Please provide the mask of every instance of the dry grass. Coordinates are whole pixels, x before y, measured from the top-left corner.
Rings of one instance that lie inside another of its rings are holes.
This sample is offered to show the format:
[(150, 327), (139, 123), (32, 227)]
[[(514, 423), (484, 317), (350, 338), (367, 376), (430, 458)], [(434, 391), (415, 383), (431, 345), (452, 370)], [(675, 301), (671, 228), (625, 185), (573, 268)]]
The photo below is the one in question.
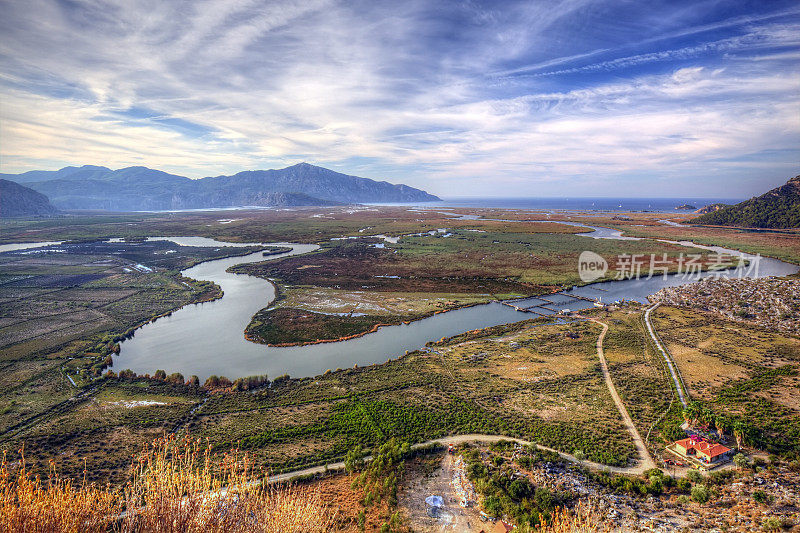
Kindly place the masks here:
[(122, 532), (273, 532), (277, 531), (314, 532), (331, 530), (335, 518), (318, 491), (295, 488), (273, 488), (261, 483), (263, 477), (256, 474), (247, 456), (235, 450), (220, 456), (212, 455), (207, 445), (199, 440), (164, 437), (153, 442), (134, 462), (132, 478), (119, 489), (103, 488), (83, 482), (79, 485), (58, 476), (52, 463), (47, 481), (31, 474), (23, 457), (16, 470), (4, 459), (0, 473), (0, 531), (44, 533), (117, 531)]
[(541, 525), (534, 530), (538, 533), (609, 533), (615, 529), (609, 521), (603, 519), (604, 514), (597, 504), (585, 504), (581, 503), (571, 512), (561, 508), (554, 511), (552, 518), (548, 521), (543, 521)]
[(50, 463), (50, 474), (46, 482), (39, 477), (33, 477), (26, 468), (26, 463), (23, 455), (16, 475), (12, 474), (10, 467), (4, 456), (0, 473), (0, 531), (9, 533), (19, 531), (34, 533), (65, 532), (85, 532), (106, 531), (111, 524), (112, 517), (116, 515), (119, 505), (117, 496), (109, 491), (84, 483), (78, 488), (71, 481), (62, 479), (57, 476), (54, 465)]

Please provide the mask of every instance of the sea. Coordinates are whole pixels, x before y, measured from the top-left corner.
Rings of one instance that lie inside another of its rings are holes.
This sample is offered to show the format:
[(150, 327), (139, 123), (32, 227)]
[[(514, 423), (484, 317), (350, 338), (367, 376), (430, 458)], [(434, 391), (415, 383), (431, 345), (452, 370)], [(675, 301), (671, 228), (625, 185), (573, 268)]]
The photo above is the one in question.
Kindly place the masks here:
[[(475, 197), (449, 197), (440, 202), (419, 204), (429, 208), (434, 206), (443, 207), (495, 208), (510, 209), (554, 211), (645, 212), (667, 213), (684, 212), (691, 212), (704, 206), (715, 203), (735, 204), (745, 200), (741, 198), (657, 198), (569, 197), (560, 198), (550, 197), (537, 198), (530, 197), (497, 198)], [(680, 210), (675, 208), (685, 205), (693, 206), (695, 209)]]
[[(645, 198), (579, 197), (447, 197), (441, 201), (420, 203), (367, 203), (362, 205), (398, 206), (418, 207), (428, 209), (440, 207), (445, 208), (488, 208), (551, 211), (578, 211), (625, 212), (688, 213), (707, 205), (715, 203), (735, 204), (745, 200), (741, 198)], [(291, 207), (241, 206), (233, 207), (138, 211), (144, 213), (165, 213), (252, 210), (291, 210)], [(685, 204), (695, 208), (682, 210), (676, 208)]]

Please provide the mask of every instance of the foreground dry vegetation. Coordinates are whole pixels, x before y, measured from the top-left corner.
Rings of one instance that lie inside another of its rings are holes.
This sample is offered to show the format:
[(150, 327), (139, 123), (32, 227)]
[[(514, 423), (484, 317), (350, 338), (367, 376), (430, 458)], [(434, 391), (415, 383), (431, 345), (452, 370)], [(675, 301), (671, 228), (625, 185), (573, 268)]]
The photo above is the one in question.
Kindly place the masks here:
[(148, 532), (328, 532), (335, 524), (336, 512), (325, 504), (316, 490), (292, 488), (272, 488), (262, 482), (264, 477), (254, 470), (246, 455), (232, 451), (221, 456), (212, 456), (208, 447), (196, 440), (182, 440), (166, 437), (155, 441), (134, 461), (131, 479), (119, 488), (99, 487), (84, 480), (79, 484), (58, 475), (54, 463), (46, 480), (29, 472), (24, 457), (11, 465), (4, 460), (0, 472), (0, 530), (9, 532), (22, 531), (35, 533)]

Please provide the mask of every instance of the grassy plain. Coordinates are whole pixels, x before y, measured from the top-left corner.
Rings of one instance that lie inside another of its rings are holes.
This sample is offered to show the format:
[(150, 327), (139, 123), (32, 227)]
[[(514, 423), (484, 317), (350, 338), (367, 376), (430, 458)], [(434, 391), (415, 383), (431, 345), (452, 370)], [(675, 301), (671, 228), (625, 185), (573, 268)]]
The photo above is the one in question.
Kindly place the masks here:
[[(779, 259), (796, 264), (800, 264), (800, 230), (762, 230), (690, 225), (679, 227), (667, 225), (659, 221), (664, 219), (665, 215), (641, 214), (625, 214), (632, 220), (626, 221), (616, 220), (612, 217), (586, 218), (588, 224), (596, 223), (624, 231), (629, 236), (680, 241), (688, 240), (698, 244), (736, 249), (746, 252)], [(693, 216), (679, 215), (666, 217), (671, 221), (684, 222)]]
[[(651, 241), (593, 239), (571, 232), (543, 233), (542, 229), (578, 228), (552, 223), (456, 220), (473, 228), (440, 227), (430, 233), (408, 235), (396, 242), (381, 242), (375, 238), (350, 239), (325, 242), (319, 252), (305, 256), (290, 257), (275, 261), (234, 267), (234, 271), (276, 280), (282, 287), (284, 298), (275, 308), (259, 313), (248, 328), (249, 337), (271, 344), (311, 342), (316, 339), (335, 339), (367, 332), (379, 324), (395, 324), (428, 316), (436, 311), (511, 296), (548, 294), (581, 282), (577, 267), (579, 254), (588, 249), (608, 258), (610, 267), (607, 277), (612, 278), (623, 272), (614, 258), (621, 255), (664, 256), (673, 269), (677, 256), (692, 249)], [(316, 296), (321, 289), (337, 295), (348, 293), (347, 303), (331, 311), (330, 301)], [(374, 305), (377, 300), (393, 301), (399, 298), (409, 304), (403, 308)], [(444, 302), (432, 302), (431, 293), (443, 294)], [(300, 300), (306, 296), (311, 298), (301, 304)], [(465, 303), (450, 304), (455, 299)], [(332, 313), (348, 313), (338, 317)]]

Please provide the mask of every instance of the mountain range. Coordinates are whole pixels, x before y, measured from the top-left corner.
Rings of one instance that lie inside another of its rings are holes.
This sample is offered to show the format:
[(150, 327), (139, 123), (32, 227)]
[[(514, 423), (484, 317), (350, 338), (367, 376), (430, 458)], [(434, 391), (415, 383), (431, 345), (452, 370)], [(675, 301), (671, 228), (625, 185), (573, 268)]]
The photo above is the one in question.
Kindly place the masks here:
[(800, 176), (796, 176), (783, 185), (772, 190), (762, 195), (731, 206), (726, 206), (714, 211), (708, 212), (690, 221), (694, 223), (713, 225), (748, 227), (759, 228), (800, 228)]
[(0, 179), (0, 218), (27, 216), (49, 216), (54, 214), (58, 211), (51, 204), (46, 196), (36, 191), (29, 188), (8, 180)]
[(31, 171), (20, 174), (0, 174), (1, 178), (21, 183), (47, 196), (56, 208), (123, 211), (193, 209), (256, 206), (312, 206), (360, 203), (394, 203), (439, 201), (438, 197), (410, 186), (348, 175), (305, 163), (301, 163), (283, 169), (246, 171), (232, 175), (193, 179), (145, 167), (137, 166), (114, 170), (101, 166), (66, 167), (56, 171)]

